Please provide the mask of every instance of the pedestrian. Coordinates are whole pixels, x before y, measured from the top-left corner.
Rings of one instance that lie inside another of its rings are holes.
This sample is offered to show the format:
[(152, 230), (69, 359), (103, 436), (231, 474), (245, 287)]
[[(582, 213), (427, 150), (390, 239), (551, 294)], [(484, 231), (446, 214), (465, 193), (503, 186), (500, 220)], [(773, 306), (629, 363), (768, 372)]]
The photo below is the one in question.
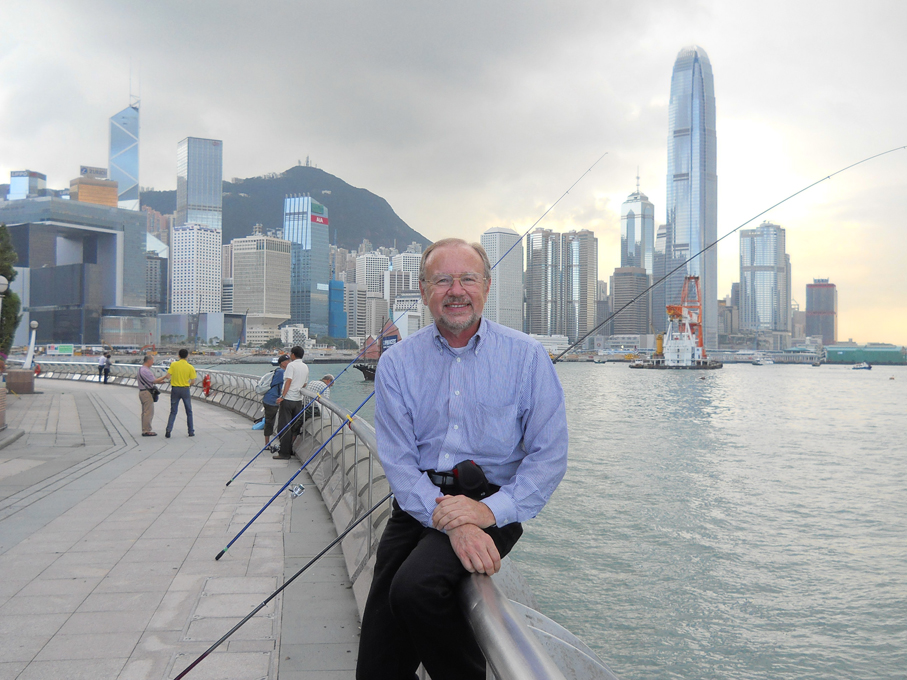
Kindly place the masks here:
[[(303, 408), (303, 400), (302, 389), (306, 386), (308, 379), (308, 367), (303, 363), (304, 349), (300, 346), (294, 346), (291, 350), (292, 361), (288, 364), (285, 370), (281, 395), (276, 401), (279, 406), (278, 431), (282, 432), (279, 452), (272, 455), (274, 459), (288, 460), (292, 454), (292, 447), (296, 426), (296, 417)], [(294, 423), (290, 427), (286, 427), (290, 422)]]
[(107, 385), (109, 376), (111, 369), (112, 362), (110, 353), (106, 353), (104, 356), (103, 377), (103, 383)]
[(362, 621), (356, 680), (413, 678), (420, 661), (433, 680), (485, 680), (485, 660), (458, 602), (459, 585), (473, 572), (493, 575), (522, 533), (521, 523), (535, 516), (545, 505), (566, 471), (568, 442), (564, 395), (553, 365), (543, 346), (526, 335), (481, 317), (491, 283), (491, 267), (482, 245), (447, 238), (428, 247), (422, 256), (418, 286), (435, 322), (387, 349), (379, 360), (376, 376), (375, 426), (379, 456), (394, 497), (393, 510), (379, 544), (373, 578)]
[(106, 366), (106, 354), (102, 353), (99, 358), (98, 365), (98, 383), (102, 382), (103, 378), (103, 374)]
[[(278, 366), (271, 377), (270, 388), (263, 397), (264, 419), (264, 436), (266, 441), (266, 445), (269, 444), (274, 431), (274, 426), (277, 419), (279, 408), (277, 401), (281, 394), (282, 387), (286, 367), (290, 362), (290, 357), (286, 354), (281, 354), (276, 360)], [(275, 453), (278, 450), (276, 446), (272, 445), (269, 450)]]
[(171, 409), (165, 433), (165, 438), (170, 438), (177, 414), (179, 403), (182, 402), (186, 413), (189, 437), (195, 436), (190, 389), (197, 377), (196, 370), (187, 360), (189, 353), (187, 349), (183, 348), (178, 351), (179, 360), (171, 363), (164, 379), (169, 380), (171, 385), (170, 398)]
[(156, 378), (151, 370), (154, 358), (152, 354), (146, 354), (144, 358), (142, 366), (139, 368), (137, 380), (139, 391), (139, 396), (142, 409), (141, 417), (142, 425), (142, 436), (157, 436), (156, 432), (152, 431), (152, 422), (154, 414), (154, 406), (155, 400), (152, 392), (157, 389), (154, 385), (162, 383), (165, 379), (164, 377)]

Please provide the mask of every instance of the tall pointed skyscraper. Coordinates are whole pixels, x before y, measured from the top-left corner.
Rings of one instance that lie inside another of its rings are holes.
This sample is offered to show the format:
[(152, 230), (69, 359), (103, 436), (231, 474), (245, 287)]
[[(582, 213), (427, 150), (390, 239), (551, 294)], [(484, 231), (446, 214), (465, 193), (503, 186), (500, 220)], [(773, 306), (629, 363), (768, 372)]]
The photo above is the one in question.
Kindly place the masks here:
[(118, 207), (126, 209), (139, 211), (139, 100), (134, 98), (129, 106), (113, 116), (109, 120), (109, 164), (108, 177), (118, 183)]
[[(667, 195), (667, 242), (673, 252), (666, 254), (668, 260), (676, 262), (686, 260), (717, 240), (716, 114), (713, 75), (709, 59), (702, 47), (692, 46), (680, 50), (672, 74), (669, 114)], [(696, 274), (701, 279), (703, 302), (704, 340), (707, 348), (717, 348), (717, 250), (712, 248), (689, 263), (665, 283), (666, 304), (679, 304), (683, 277)]]

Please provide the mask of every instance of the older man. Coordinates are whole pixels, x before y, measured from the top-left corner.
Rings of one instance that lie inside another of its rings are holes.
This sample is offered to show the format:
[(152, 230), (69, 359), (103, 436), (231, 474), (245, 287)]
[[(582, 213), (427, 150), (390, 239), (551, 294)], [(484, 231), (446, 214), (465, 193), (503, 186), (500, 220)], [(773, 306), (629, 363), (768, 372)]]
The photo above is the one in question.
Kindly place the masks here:
[(420, 270), (420, 291), (436, 322), (385, 351), (377, 367), (375, 421), (380, 457), (395, 498), (393, 511), (379, 546), (372, 585), (363, 618), (357, 673), (357, 680), (412, 680), (420, 661), (434, 680), (484, 680), (485, 662), (457, 602), (457, 590), (470, 572), (494, 574), (523, 531), (520, 523), (540, 512), (566, 471), (567, 433), (563, 391), (545, 348), (526, 335), (481, 318), (491, 282), (491, 268), (483, 247), (457, 239), (444, 239), (423, 252)]

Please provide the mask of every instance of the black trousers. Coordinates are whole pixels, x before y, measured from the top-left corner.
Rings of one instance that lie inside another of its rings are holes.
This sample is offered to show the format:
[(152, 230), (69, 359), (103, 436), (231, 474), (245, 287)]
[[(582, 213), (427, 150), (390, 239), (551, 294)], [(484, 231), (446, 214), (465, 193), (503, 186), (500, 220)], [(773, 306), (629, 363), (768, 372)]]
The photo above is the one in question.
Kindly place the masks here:
[[(278, 419), (278, 432), (283, 431), (287, 423), (291, 422), (296, 415), (301, 411), (304, 404), (302, 401), (293, 401), (284, 399), (279, 406)], [(286, 429), (280, 437), (280, 446), (279, 455), (283, 457), (288, 457), (292, 456), (292, 450), (293, 438), (297, 432), (294, 432), (296, 424), (302, 420), (300, 417), (294, 425)]]
[[(363, 618), (356, 676), (356, 680), (414, 680), (419, 663), (423, 664), (433, 680), (485, 680), (485, 661), (459, 605), (458, 596), (459, 585), (469, 574), (460, 561), (444, 533), (424, 527), (394, 502), (392, 515), (387, 524), (379, 545), (373, 579)], [(516, 523), (500, 528), (494, 527), (485, 530), (493, 540), (502, 558), (510, 551), (522, 534), (521, 524)]]

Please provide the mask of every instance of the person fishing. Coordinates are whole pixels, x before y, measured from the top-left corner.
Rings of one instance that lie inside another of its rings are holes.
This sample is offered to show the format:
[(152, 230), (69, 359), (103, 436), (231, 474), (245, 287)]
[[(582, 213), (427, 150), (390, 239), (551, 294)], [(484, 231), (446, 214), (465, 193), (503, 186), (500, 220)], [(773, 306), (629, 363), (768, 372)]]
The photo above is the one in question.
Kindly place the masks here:
[(396, 501), (379, 545), (371, 588), (363, 616), (356, 680), (412, 680), (420, 661), (434, 680), (485, 680), (485, 661), (457, 601), (458, 584), (471, 573), (495, 574), (522, 533), (521, 523), (539, 514), (566, 472), (568, 442), (564, 395), (551, 360), (541, 344), (524, 334), (481, 318), (491, 283), (491, 266), (482, 245), (448, 238), (426, 248), (420, 266), (420, 292), (436, 322), (383, 352), (377, 369), (375, 421), (379, 456)]

